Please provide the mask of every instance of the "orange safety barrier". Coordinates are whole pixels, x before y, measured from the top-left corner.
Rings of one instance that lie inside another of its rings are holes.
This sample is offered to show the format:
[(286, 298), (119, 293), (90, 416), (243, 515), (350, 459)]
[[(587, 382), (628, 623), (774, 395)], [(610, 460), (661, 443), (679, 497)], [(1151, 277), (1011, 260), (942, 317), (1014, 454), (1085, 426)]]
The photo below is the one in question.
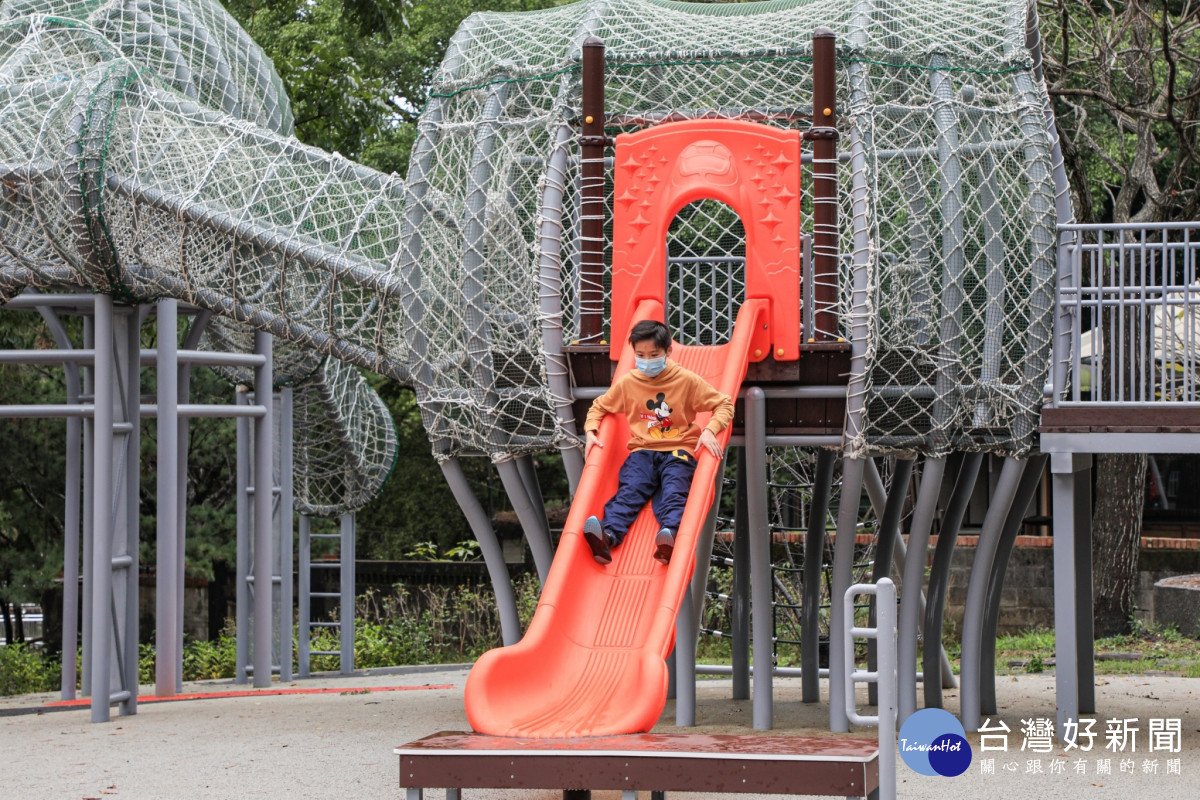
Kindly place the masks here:
[[(746, 235), (745, 298), (762, 298), (770, 303), (770, 338), (776, 361), (793, 361), (800, 357), (800, 133), (740, 120), (705, 120), (668, 123), (616, 137), (614, 196), (611, 338), (611, 358), (619, 359), (634, 308), (647, 299), (665, 303), (667, 276), (666, 247), (668, 227), (678, 212), (689, 203), (705, 198), (727, 203), (741, 218)], [(768, 352), (751, 352), (751, 361), (764, 360)]]

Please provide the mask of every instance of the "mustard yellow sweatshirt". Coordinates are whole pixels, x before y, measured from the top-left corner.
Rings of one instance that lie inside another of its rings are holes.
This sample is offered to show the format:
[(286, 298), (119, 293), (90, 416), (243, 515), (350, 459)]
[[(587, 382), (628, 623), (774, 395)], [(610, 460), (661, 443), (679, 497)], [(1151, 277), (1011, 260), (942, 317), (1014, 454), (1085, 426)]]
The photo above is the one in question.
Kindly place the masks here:
[(594, 400), (584, 423), (584, 432), (597, 430), (605, 414), (621, 414), (627, 417), (632, 436), (627, 445), (629, 450), (648, 450), (669, 451), (677, 449), (695, 450), (702, 430), (693, 421), (698, 412), (712, 411), (711, 419), (705, 427), (716, 434), (729, 425), (734, 415), (734, 403), (728, 396), (718, 391), (698, 375), (668, 359), (665, 369), (652, 379), (634, 368), (616, 380), (604, 394)]

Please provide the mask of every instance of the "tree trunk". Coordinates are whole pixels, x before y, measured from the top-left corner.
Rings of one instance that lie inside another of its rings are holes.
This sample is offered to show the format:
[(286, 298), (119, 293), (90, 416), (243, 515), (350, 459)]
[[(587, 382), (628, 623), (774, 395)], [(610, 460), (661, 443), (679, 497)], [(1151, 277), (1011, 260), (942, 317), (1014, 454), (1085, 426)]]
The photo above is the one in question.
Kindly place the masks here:
[(15, 635), (14, 631), (8, 603), (4, 598), (0, 598), (0, 613), (3, 617), (5, 636), (5, 643), (12, 644), (15, 640)]
[(1142, 454), (1103, 454), (1097, 460), (1096, 495), (1093, 520), (1094, 630), (1098, 638), (1130, 632), (1137, 588), (1139, 548), (1147, 464), (1146, 456)]

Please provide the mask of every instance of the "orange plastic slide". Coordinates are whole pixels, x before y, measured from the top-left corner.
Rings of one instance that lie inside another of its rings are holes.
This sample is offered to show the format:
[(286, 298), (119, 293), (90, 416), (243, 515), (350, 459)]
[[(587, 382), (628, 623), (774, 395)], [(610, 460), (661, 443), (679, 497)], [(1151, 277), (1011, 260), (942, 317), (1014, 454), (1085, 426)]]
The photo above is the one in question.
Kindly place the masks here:
[[(628, 425), (623, 417), (608, 415), (598, 432), (604, 447), (594, 449), (587, 462), (534, 618), (521, 643), (487, 652), (473, 667), (465, 688), (466, 713), (473, 728), (479, 733), (525, 737), (576, 737), (646, 732), (658, 721), (666, 702), (668, 675), (665, 659), (673, 647), (677, 611), (694, 569), (696, 539), (712, 502), (719, 461), (706, 452), (700, 456), (670, 564), (664, 567), (652, 559), (653, 539), (658, 527), (648, 504), (607, 567), (595, 563), (581, 530), (588, 516), (601, 514), (603, 505), (616, 490), (618, 471), (627, 455)], [(700, 375), (729, 396), (736, 397), (755, 348), (761, 358), (770, 307), (765, 299), (749, 299), (741, 306), (730, 343), (711, 347), (673, 345), (672, 359)], [(630, 324), (646, 318), (662, 319), (662, 305), (655, 300), (639, 302)], [(627, 343), (617, 367), (618, 376), (633, 368), (633, 350)], [(729, 437), (728, 427), (719, 438), (724, 447)], [(702, 426), (708, 420), (706, 413), (697, 419)]]

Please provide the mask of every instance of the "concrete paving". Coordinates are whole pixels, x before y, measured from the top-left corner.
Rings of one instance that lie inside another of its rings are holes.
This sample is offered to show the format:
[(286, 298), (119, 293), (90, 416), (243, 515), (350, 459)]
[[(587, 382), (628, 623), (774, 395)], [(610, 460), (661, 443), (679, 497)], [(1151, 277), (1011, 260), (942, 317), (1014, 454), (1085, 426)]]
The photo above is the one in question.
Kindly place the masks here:
[[(303, 679), (276, 688), (336, 690), (325, 694), (267, 695), (142, 703), (136, 715), (92, 725), (88, 707), (55, 710), (43, 706), (57, 695), (31, 695), (0, 699), (1, 796), (27, 798), (353, 798), (363, 800), (402, 797), (394, 747), (439, 730), (468, 730), (462, 703), (466, 666), (362, 671), (352, 676)], [(926, 777), (899, 766), (898, 797), (907, 799), (985, 797), (1077, 800), (1081, 797), (1200, 797), (1200, 679), (1147, 676), (1105, 676), (1097, 679), (1097, 738), (1092, 752), (1066, 751), (1058, 744), (1045, 754), (1022, 748), (1022, 720), (1054, 716), (1053, 672), (998, 678), (999, 717), (1009, 726), (1008, 752), (981, 752), (979, 735), (967, 735), (976, 757), (959, 778)], [(731, 683), (726, 680), (702, 680), (698, 692), (696, 732), (751, 733), (751, 702), (730, 699)], [(779, 678), (775, 685), (775, 732), (820, 735), (827, 725), (827, 706), (801, 704), (799, 680)], [(1181, 753), (1149, 752), (1149, 718), (1181, 719)], [(1136, 751), (1106, 751), (1105, 720), (1137, 720)], [(466, 800), (552, 800), (558, 792), (468, 792)], [(225, 680), (186, 684), (185, 691), (209, 694), (250, 689)], [(674, 731), (674, 703), (669, 703), (656, 731)], [(362, 693), (373, 687), (414, 687), (410, 690)], [(594, 800), (618, 800), (618, 792), (595, 792)], [(946, 696), (947, 710), (957, 712), (957, 691)], [(1102, 774), (1102, 759), (1109, 759), (1111, 774)], [(858, 729), (854, 735), (872, 736), (873, 729)], [(984, 771), (989, 758), (995, 774)]]

